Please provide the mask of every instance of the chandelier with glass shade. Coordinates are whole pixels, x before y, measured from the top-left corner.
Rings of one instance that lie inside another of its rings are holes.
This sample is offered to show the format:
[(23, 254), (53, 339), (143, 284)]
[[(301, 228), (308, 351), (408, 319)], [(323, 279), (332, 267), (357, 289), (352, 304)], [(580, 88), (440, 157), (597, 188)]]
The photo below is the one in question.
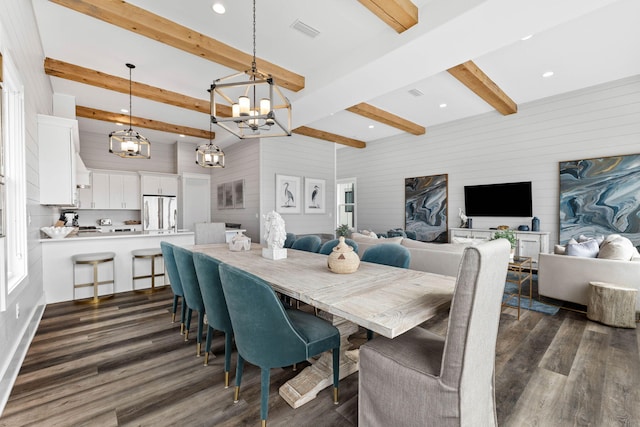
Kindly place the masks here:
[(254, 0), (253, 5), (253, 59), (251, 65), (251, 69), (225, 77), (217, 79), (212, 83), (209, 90), (211, 103), (211, 122), (242, 139), (287, 136), (291, 136), (291, 104), (274, 81), (272, 76), (259, 71), (256, 64), (256, 8)]
[(211, 135), (213, 135), (210, 121), (210, 136), (209, 143), (200, 145), (196, 149), (196, 162), (199, 166), (207, 168), (225, 168), (225, 154), (218, 146), (213, 144)]
[(150, 159), (150, 141), (139, 133), (132, 129), (132, 115), (131, 111), (132, 99), (132, 86), (131, 73), (135, 65), (128, 63), (126, 65), (129, 69), (129, 128), (126, 130), (114, 131), (109, 134), (109, 152), (117, 155), (123, 158), (139, 158)]

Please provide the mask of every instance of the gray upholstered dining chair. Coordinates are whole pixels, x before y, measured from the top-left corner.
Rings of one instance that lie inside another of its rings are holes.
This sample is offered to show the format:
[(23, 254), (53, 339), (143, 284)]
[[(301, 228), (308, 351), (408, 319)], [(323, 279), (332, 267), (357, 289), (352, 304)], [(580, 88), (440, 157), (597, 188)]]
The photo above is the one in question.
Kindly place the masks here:
[(360, 346), (359, 398), (358, 410), (360, 426), (488, 426), (497, 426), (494, 390), (495, 352), (500, 313), (510, 251), (509, 243), (502, 238), (480, 245), (466, 248), (460, 266), (450, 310), (447, 334), (444, 338), (419, 327), (414, 328), (394, 339), (379, 337)]
[(333, 353), (334, 402), (337, 403), (338, 396), (340, 337), (338, 329), (330, 323), (311, 314), (295, 310), (285, 310), (270, 285), (262, 279), (238, 268), (222, 263), (219, 268), (221, 282), (234, 332), (238, 355), (236, 371), (236, 387), (234, 400), (238, 402), (243, 369), (245, 360), (261, 368), (261, 423), (265, 427), (268, 411), (270, 372), (271, 368), (288, 366), (329, 350)]
[(317, 253), (321, 247), (322, 241), (320, 237), (315, 235), (306, 235), (308, 236), (303, 236), (295, 240), (290, 248), (310, 252)]
[(169, 277), (170, 286), (174, 295), (172, 309), (172, 322), (175, 322), (178, 302), (181, 298), (180, 335), (184, 334), (185, 320), (187, 309), (183, 289), (178, 272), (173, 253), (173, 249), (174, 245), (165, 241), (161, 241), (160, 245), (163, 256), (166, 271)]
[[(323, 243), (318, 253), (325, 255), (330, 255), (334, 247), (338, 245), (340, 239), (333, 239)], [(354, 252), (358, 253), (358, 245), (355, 241), (351, 239), (345, 238), (345, 243), (353, 248)]]
[(208, 325), (206, 338), (204, 366), (208, 365), (209, 354), (211, 350), (211, 346), (212, 336), (215, 329), (223, 331), (225, 335), (225, 359), (224, 366), (225, 388), (229, 387), (230, 358), (231, 360), (233, 330), (222, 288), (219, 273), (219, 269), (220, 261), (210, 256), (203, 253), (193, 252), (193, 260), (204, 305)]
[(189, 250), (178, 246), (174, 246), (173, 251), (178, 271), (183, 288), (188, 309), (187, 317), (185, 323), (185, 341), (188, 341), (188, 337), (191, 319), (193, 310), (198, 313), (198, 320), (196, 342), (196, 354), (199, 358), (201, 354), (201, 345), (203, 330), (205, 309), (193, 261), (193, 253)]

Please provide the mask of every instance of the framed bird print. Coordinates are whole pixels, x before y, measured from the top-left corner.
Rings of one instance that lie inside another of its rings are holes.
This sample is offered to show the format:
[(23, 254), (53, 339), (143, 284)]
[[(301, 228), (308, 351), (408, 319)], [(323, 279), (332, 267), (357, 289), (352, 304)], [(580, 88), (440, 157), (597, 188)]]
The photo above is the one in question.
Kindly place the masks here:
[(276, 179), (275, 192), (276, 196), (275, 200), (276, 204), (276, 212), (287, 214), (299, 214), (301, 211), (301, 207), (302, 203), (300, 198), (301, 192), (301, 177), (282, 175), (276, 174)]
[(305, 178), (305, 191), (304, 210), (305, 214), (324, 214), (326, 211), (325, 205), (326, 197), (325, 199), (326, 181), (322, 179)]

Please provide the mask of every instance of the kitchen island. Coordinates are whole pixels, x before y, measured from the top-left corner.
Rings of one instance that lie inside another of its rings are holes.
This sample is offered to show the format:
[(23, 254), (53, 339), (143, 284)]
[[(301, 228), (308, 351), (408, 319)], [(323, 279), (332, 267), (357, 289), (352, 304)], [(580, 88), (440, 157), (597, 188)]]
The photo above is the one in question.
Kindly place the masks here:
[[(194, 233), (190, 231), (130, 231), (128, 232), (80, 232), (62, 239), (56, 239), (44, 238), (40, 240), (42, 244), (43, 274), (43, 287), (47, 304), (65, 301), (71, 301), (73, 297), (73, 265), (70, 257), (76, 254), (100, 252), (112, 252), (116, 253), (115, 262), (115, 278), (114, 293), (124, 292), (133, 290), (132, 273), (132, 250), (148, 248), (159, 248), (162, 240), (178, 245), (194, 245)], [(77, 268), (76, 282), (87, 282), (92, 280), (91, 268)], [(76, 298), (89, 298), (92, 292), (90, 288), (76, 290)], [(111, 265), (100, 266), (100, 274), (107, 278), (111, 277)], [(136, 289), (150, 288), (150, 281), (136, 281)], [(140, 274), (144, 268), (150, 270), (150, 265), (136, 264), (136, 274)], [(162, 265), (156, 265), (156, 271), (162, 271)], [(105, 293), (110, 293), (110, 285), (105, 287)]]

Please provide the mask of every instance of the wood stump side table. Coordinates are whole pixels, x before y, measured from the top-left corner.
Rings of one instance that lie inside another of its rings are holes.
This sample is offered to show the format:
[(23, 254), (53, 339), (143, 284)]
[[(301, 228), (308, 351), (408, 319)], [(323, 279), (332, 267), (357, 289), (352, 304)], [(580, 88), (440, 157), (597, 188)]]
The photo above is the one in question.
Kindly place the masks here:
[(589, 293), (587, 309), (587, 318), (610, 326), (629, 328), (636, 328), (636, 307), (637, 289), (630, 288), (615, 284), (600, 282), (589, 282)]

